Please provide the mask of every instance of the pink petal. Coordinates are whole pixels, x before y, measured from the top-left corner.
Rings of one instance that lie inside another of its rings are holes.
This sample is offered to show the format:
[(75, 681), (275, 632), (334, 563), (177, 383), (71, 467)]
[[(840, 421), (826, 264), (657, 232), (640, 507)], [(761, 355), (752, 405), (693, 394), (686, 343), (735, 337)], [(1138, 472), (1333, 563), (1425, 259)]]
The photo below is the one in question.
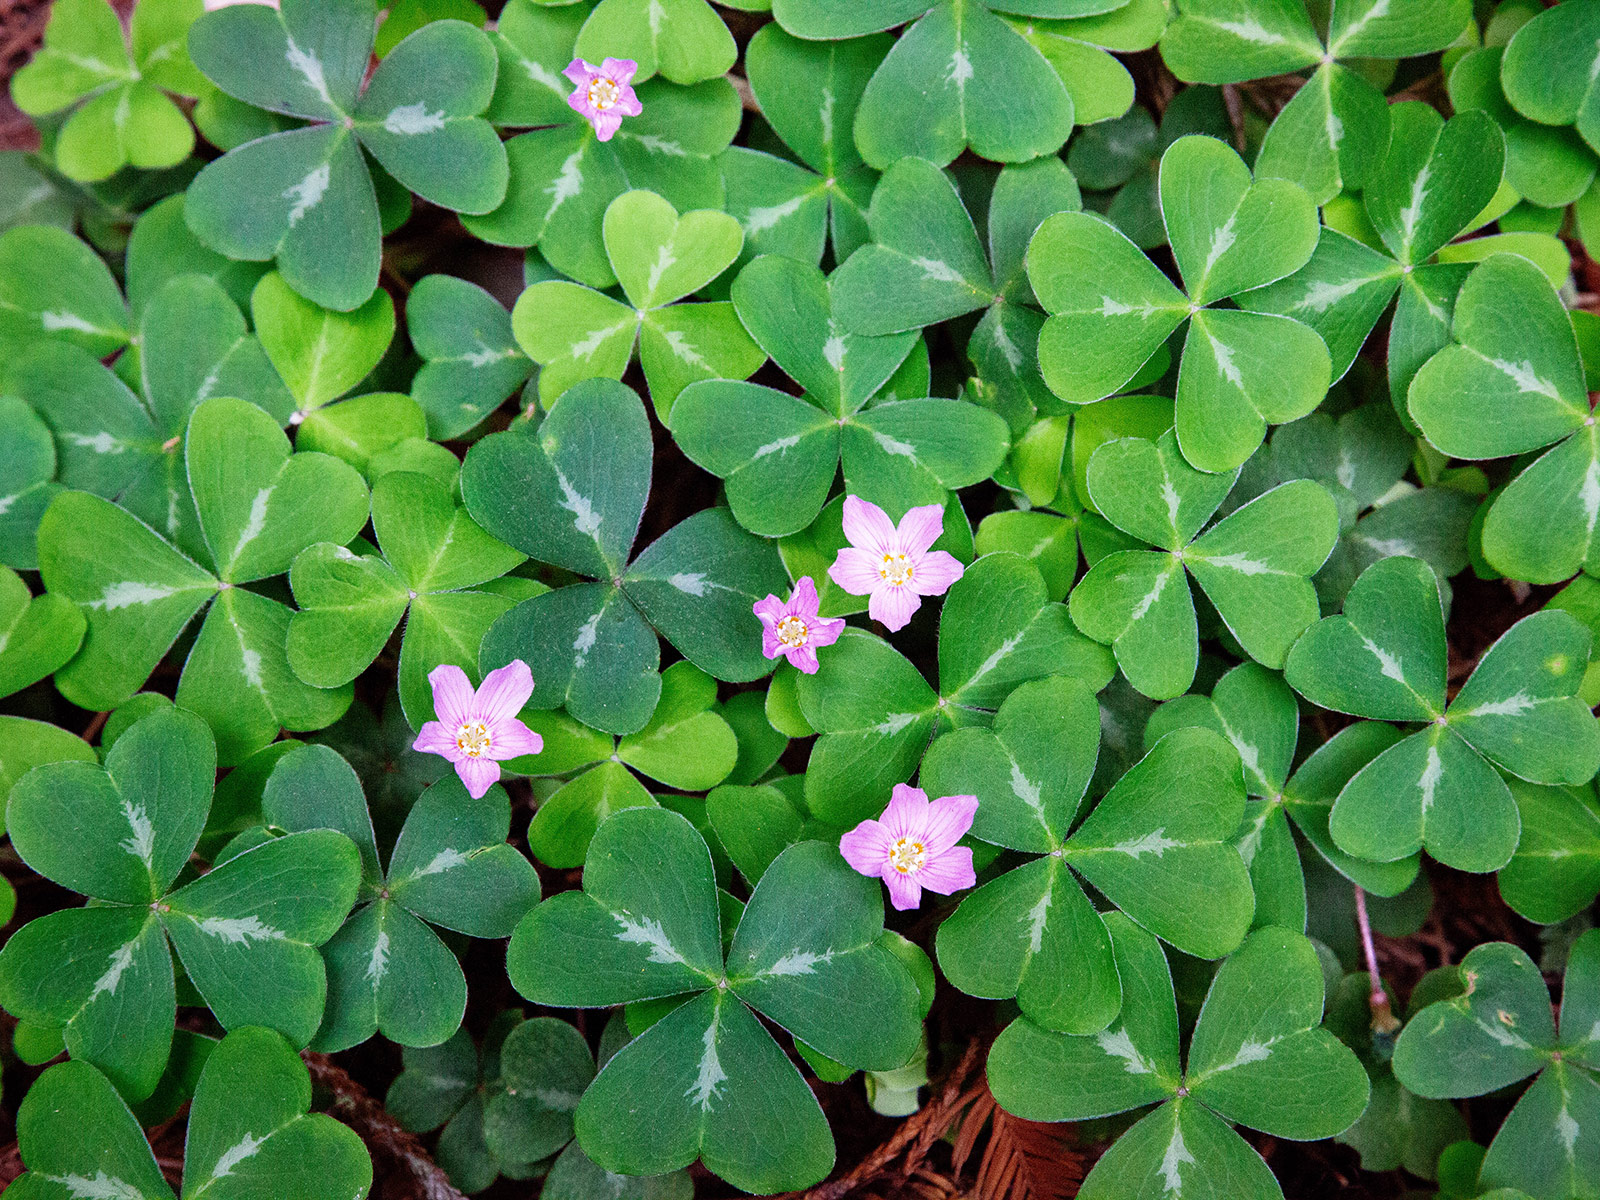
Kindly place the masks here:
[(627, 85), (637, 73), (638, 65), (635, 60), (627, 59), (619, 59), (608, 57), (603, 60), (599, 72), (620, 85)]
[(568, 97), (567, 102), (570, 107), (590, 121), (596, 120), (599, 115), (598, 111), (588, 102), (586, 89), (580, 85), (580, 89)]
[(785, 650), (776, 631), (775, 625), (764, 623), (762, 634), (762, 652), (767, 659), (775, 659)]
[(809, 645), (814, 648), (832, 645), (839, 639), (846, 626), (845, 620), (841, 618), (824, 619), (816, 617), (810, 624), (811, 634)]
[(765, 623), (770, 622), (774, 623), (786, 615), (787, 606), (778, 596), (769, 593), (765, 598), (756, 602), (752, 607), (753, 613)]
[(922, 888), (919, 880), (926, 872), (919, 873), (917, 877), (900, 874), (891, 867), (885, 867), (882, 876), (887, 887), (893, 907), (897, 910), (904, 911), (919, 908)]
[(920, 597), (908, 586), (895, 587), (883, 586), (871, 594), (868, 609), (870, 617), (880, 622), (891, 632), (898, 631), (906, 625), (920, 606)]
[(642, 114), (643, 107), (632, 87), (624, 86), (618, 99), (614, 105), (614, 109), (629, 116), (638, 116)]
[(856, 547), (845, 547), (840, 550), (837, 558), (828, 570), (828, 574), (835, 584), (852, 595), (867, 595), (882, 585), (883, 581), (877, 567), (880, 556)]
[(441, 664), (430, 672), (428, 678), (431, 687), (436, 715), (442, 724), (452, 730), (473, 716), (475, 693), (469, 678), (461, 667), (451, 664)]
[(903, 783), (895, 785), (889, 804), (879, 819), (890, 843), (906, 837), (926, 842), (925, 831), (929, 806), (925, 791)]
[(462, 756), (450, 728), (437, 721), (429, 721), (424, 724), (412, 747), (416, 751), (444, 756), (453, 762)]
[(612, 138), (620, 127), (622, 116), (614, 110), (595, 114), (592, 118), (592, 123), (594, 127), (599, 141), (606, 142)]
[(895, 549), (896, 530), (884, 510), (851, 494), (845, 498), (843, 509), (843, 532), (852, 545), (868, 551), (876, 558)]
[(901, 520), (897, 529), (897, 540), (900, 551), (914, 558), (926, 552), (943, 533), (944, 507), (941, 503), (910, 508)]
[(478, 718), (491, 725), (515, 717), (526, 704), (532, 693), (534, 686), (529, 666), (522, 659), (515, 659), (510, 664), (487, 673), (476, 694), (476, 710)]
[(936, 857), (930, 857), (921, 870), (916, 873), (916, 880), (920, 885), (938, 894), (947, 895), (976, 886), (972, 848), (957, 846)]
[(852, 869), (868, 877), (878, 877), (885, 866), (891, 840), (881, 824), (875, 820), (868, 819), (863, 821), (840, 838), (840, 852)]
[(964, 573), (964, 566), (951, 555), (943, 551), (932, 551), (915, 558), (910, 587), (922, 596), (934, 596), (944, 594)]
[(470, 796), (475, 799), (480, 798), (499, 780), (501, 771), (498, 762), (487, 758), (466, 758), (456, 764), (456, 770)]
[(789, 611), (805, 619), (808, 624), (813, 624), (818, 613), (820, 601), (815, 583), (810, 576), (802, 576), (796, 583), (788, 604)]
[(541, 753), (544, 745), (542, 736), (528, 728), (520, 719), (510, 718), (491, 725), (491, 754), (497, 761)]
[(815, 650), (808, 645), (789, 649), (787, 653), (788, 661), (803, 673), (810, 675), (815, 674), (819, 668), (819, 663)]
[(585, 88), (597, 73), (596, 69), (580, 58), (575, 58), (569, 64), (567, 68), (563, 69), (562, 74), (575, 84)]
[(931, 860), (949, 851), (971, 827), (978, 805), (978, 799), (970, 794), (937, 798), (930, 803), (924, 826), (924, 841)]

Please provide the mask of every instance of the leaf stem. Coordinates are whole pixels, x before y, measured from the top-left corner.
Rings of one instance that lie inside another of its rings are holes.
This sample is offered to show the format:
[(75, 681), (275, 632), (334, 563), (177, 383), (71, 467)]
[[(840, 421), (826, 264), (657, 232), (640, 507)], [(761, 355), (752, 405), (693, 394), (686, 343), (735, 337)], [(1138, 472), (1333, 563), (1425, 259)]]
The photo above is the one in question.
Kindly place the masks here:
[(1399, 1030), (1401, 1024), (1393, 1014), (1388, 996), (1382, 984), (1376, 957), (1375, 945), (1366, 903), (1365, 891), (1359, 886), (1354, 886), (1356, 916), (1370, 983), (1369, 1004), (1372, 1013), (1371, 1026), (1375, 1033), (1382, 1036), (1391, 1036)]

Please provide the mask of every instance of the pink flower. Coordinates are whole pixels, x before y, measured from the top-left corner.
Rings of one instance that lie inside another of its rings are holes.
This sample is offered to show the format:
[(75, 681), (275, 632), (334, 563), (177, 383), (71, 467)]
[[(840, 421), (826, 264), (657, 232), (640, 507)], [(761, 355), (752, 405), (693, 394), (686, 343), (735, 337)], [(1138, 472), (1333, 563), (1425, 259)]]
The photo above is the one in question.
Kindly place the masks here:
[(843, 505), (843, 531), (851, 544), (841, 550), (828, 575), (837, 585), (853, 595), (870, 595), (868, 614), (894, 632), (904, 627), (920, 605), (921, 597), (941, 595), (962, 577), (964, 568), (950, 553), (929, 550), (943, 532), (943, 506), (937, 504), (910, 508), (896, 528), (882, 509), (851, 494)]
[(541, 752), (544, 740), (516, 717), (530, 696), (534, 687), (529, 666), (519, 659), (487, 674), (476, 693), (463, 669), (449, 664), (438, 666), (428, 675), (438, 720), (425, 723), (413, 745), (414, 750), (441, 755), (455, 765), (458, 774), (472, 798), (480, 798), (500, 777), (499, 761)]
[(623, 115), (636, 116), (642, 114), (642, 106), (630, 84), (638, 68), (635, 60), (607, 58), (598, 68), (581, 59), (574, 59), (562, 73), (577, 86), (568, 99), (569, 106), (589, 120), (602, 142), (610, 140), (620, 126)]
[(885, 881), (894, 907), (899, 911), (918, 908), (923, 887), (944, 896), (976, 885), (972, 849), (955, 845), (971, 826), (979, 803), (975, 796), (963, 795), (938, 798), (930, 803), (922, 790), (902, 783), (894, 788), (890, 803), (879, 820), (866, 819), (840, 839), (840, 852), (853, 869), (869, 877), (880, 877)]
[(772, 593), (754, 605), (753, 610), (763, 626), (763, 653), (769, 660), (783, 655), (803, 673), (814, 674), (818, 669), (817, 647), (830, 645), (837, 641), (845, 626), (844, 619), (824, 619), (819, 617), (819, 596), (812, 577), (804, 576), (797, 582), (787, 604)]

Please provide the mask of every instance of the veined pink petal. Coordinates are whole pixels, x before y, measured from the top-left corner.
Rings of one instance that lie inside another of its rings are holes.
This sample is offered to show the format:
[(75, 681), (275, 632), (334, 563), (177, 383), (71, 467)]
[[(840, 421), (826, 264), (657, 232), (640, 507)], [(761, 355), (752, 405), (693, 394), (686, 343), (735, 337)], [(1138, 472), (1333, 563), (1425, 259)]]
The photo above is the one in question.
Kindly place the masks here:
[(498, 762), (488, 758), (466, 758), (456, 764), (456, 770), (470, 796), (475, 799), (480, 798), (499, 780), (501, 771)]
[(943, 533), (944, 505), (933, 504), (910, 508), (901, 520), (896, 532), (899, 551), (914, 558), (926, 552)]
[(561, 73), (575, 84), (585, 88), (599, 71), (584, 60), (575, 57)]
[(753, 613), (765, 623), (769, 622), (775, 623), (785, 615), (788, 607), (778, 596), (769, 593), (765, 598), (756, 602), (752, 607)]
[(428, 678), (432, 691), (435, 712), (440, 722), (452, 731), (465, 721), (474, 718), (475, 696), (474, 690), (466, 673), (458, 666), (451, 664), (441, 664), (430, 672)]
[(592, 121), (598, 117), (599, 113), (589, 102), (587, 98), (587, 92), (581, 84), (579, 90), (570, 95), (567, 100), (567, 104), (586, 119)]
[(814, 648), (809, 645), (789, 649), (787, 653), (788, 661), (803, 673), (810, 675), (816, 673), (819, 668), (819, 662)]
[(603, 60), (598, 71), (620, 85), (626, 85), (633, 79), (637, 72), (639, 66), (635, 60), (627, 59), (619, 59), (608, 57)]
[(852, 545), (868, 551), (875, 557), (895, 551), (896, 529), (882, 508), (849, 494), (843, 504), (843, 532)]
[(638, 116), (642, 114), (643, 106), (633, 89), (629, 86), (624, 86), (619, 97), (614, 106), (614, 110), (629, 116)]
[(489, 672), (477, 690), (475, 707), (477, 717), (491, 725), (516, 716), (526, 704), (532, 693), (534, 686), (529, 666), (522, 659), (516, 659), (507, 665)]
[(910, 588), (924, 596), (934, 596), (944, 594), (964, 573), (964, 566), (951, 555), (943, 551), (931, 551), (915, 559)]
[(852, 869), (868, 877), (878, 877), (883, 870), (887, 861), (890, 839), (880, 822), (870, 819), (861, 822), (853, 829), (844, 834), (840, 840), (840, 852)]
[(763, 621), (762, 640), (762, 648), (764, 656), (769, 659), (775, 659), (784, 652), (784, 648), (777, 634), (775, 622)]
[(510, 718), (494, 723), (491, 727), (491, 756), (497, 760), (504, 760), (542, 752), (544, 743), (541, 735), (528, 728), (520, 719)]
[(916, 876), (900, 874), (891, 867), (885, 867), (882, 876), (887, 887), (893, 907), (900, 911), (912, 910), (920, 906), (922, 887), (919, 881), (927, 872), (923, 872)]
[(894, 786), (889, 804), (879, 819), (890, 843), (906, 837), (925, 842), (925, 831), (929, 806), (927, 796), (921, 789), (902, 783)]
[(828, 576), (842, 589), (853, 595), (867, 595), (882, 585), (883, 581), (877, 568), (878, 556), (867, 550), (851, 546), (841, 548), (835, 561), (828, 569)]
[(424, 723), (411, 748), (419, 752), (441, 755), (453, 762), (463, 757), (451, 729), (437, 720)]
[(885, 585), (873, 591), (869, 600), (868, 614), (892, 632), (898, 631), (907, 624), (920, 605), (920, 597), (908, 586), (896, 587)]
[(924, 841), (931, 859), (944, 854), (952, 848), (971, 827), (978, 805), (977, 797), (969, 795), (959, 795), (934, 799), (930, 803), (924, 827)]
[(835, 644), (847, 625), (843, 618), (824, 619), (819, 617), (812, 620), (809, 646), (815, 648)]
[(620, 127), (622, 120), (622, 115), (614, 109), (594, 114), (591, 119), (599, 141), (606, 142), (612, 138)]
[(819, 597), (815, 583), (810, 576), (803, 576), (796, 582), (788, 604), (788, 611), (807, 620), (807, 624), (813, 624), (819, 609)]
[(939, 894), (947, 895), (976, 885), (972, 848), (957, 846), (936, 857), (931, 857), (924, 867), (914, 876), (919, 885)]

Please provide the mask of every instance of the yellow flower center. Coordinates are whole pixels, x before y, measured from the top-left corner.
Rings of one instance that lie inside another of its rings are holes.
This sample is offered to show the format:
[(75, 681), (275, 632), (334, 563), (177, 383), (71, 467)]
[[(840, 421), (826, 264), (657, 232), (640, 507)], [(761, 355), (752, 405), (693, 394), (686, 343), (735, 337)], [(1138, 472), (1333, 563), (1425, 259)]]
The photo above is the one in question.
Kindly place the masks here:
[(619, 99), (621, 92), (620, 86), (613, 80), (603, 77), (598, 77), (590, 81), (587, 94), (589, 104), (598, 110), (604, 112), (613, 106)]
[(895, 842), (890, 849), (889, 856), (890, 863), (897, 872), (903, 875), (918, 872), (923, 866), (926, 859), (926, 848), (922, 842), (903, 837)]
[(777, 636), (781, 645), (792, 648), (804, 647), (809, 639), (809, 627), (803, 619), (795, 615), (787, 615), (779, 621), (776, 628)]
[(911, 581), (914, 573), (914, 567), (908, 556), (902, 553), (883, 554), (879, 569), (880, 577), (890, 585), (896, 587), (904, 586)]
[(471, 758), (478, 758), (488, 753), (491, 747), (492, 740), (489, 728), (484, 721), (468, 721), (459, 726), (455, 738), (459, 750)]

